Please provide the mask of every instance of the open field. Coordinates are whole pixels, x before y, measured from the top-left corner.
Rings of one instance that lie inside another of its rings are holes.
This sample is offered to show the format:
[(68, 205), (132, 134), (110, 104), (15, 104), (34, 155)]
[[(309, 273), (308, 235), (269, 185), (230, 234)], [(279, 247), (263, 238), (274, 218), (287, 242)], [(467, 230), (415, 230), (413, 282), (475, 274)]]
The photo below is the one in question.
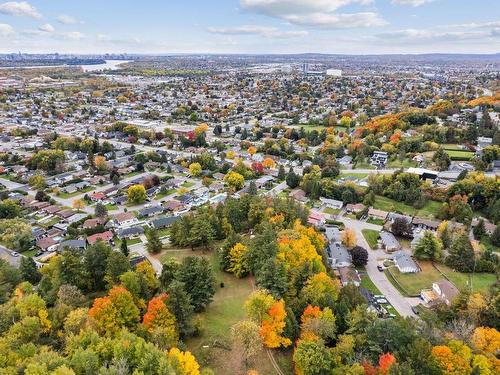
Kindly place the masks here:
[(385, 197), (381, 196), (377, 196), (373, 208), (381, 210), (391, 212), (399, 212), (407, 215), (432, 218), (436, 216), (442, 204), (441, 202), (433, 201), (429, 200), (422, 209), (417, 209), (404, 203), (395, 201), (395, 200)]
[[(168, 248), (162, 252), (160, 258), (163, 262), (172, 258), (180, 260), (188, 256), (199, 256), (207, 258), (210, 262), (216, 278), (216, 293), (212, 302), (204, 313), (198, 314), (197, 319), (201, 320), (201, 336), (186, 339), (187, 347), (196, 357), (201, 365), (210, 367), (217, 374), (231, 374), (244, 375), (249, 370), (244, 368), (241, 359), (242, 353), (232, 346), (230, 327), (246, 317), (244, 303), (254, 289), (252, 278), (237, 279), (231, 274), (225, 272), (220, 269), (217, 253), (215, 252), (185, 249)], [(254, 368), (262, 374), (273, 374), (274, 370), (265, 351), (261, 351), (249, 364), (249, 368)], [(292, 374), (290, 351), (274, 351), (275, 358), (285, 374)], [(221, 288), (221, 282), (225, 284)]]
[(437, 268), (430, 262), (422, 262), (419, 262), (422, 271), (415, 274), (403, 274), (395, 267), (391, 267), (385, 271), (388, 278), (398, 289), (408, 296), (419, 296), (421, 289), (428, 289), (432, 287), (432, 283), (448, 278), (459, 290), (468, 290), (469, 280), (472, 279), (473, 289), (476, 291), (487, 292), (488, 288), (495, 282), (496, 278), (494, 274), (474, 274), (474, 276), (454, 271), (442, 264), (436, 264)]
[(375, 249), (377, 247), (377, 243), (379, 238), (379, 231), (370, 229), (364, 229), (363, 228), (362, 233), (368, 243), (372, 249)]

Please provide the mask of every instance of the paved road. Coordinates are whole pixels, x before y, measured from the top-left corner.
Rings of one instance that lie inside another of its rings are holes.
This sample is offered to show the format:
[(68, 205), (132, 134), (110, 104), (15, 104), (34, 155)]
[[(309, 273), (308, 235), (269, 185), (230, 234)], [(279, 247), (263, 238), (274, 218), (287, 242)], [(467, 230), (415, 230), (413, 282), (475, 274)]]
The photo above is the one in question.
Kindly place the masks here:
[(150, 255), (146, 248), (145, 243), (141, 242), (141, 243), (130, 245), (129, 248), (130, 252), (133, 252), (146, 257), (150, 262), (158, 277), (161, 275), (162, 269), (162, 264), (159, 260), (155, 258)]
[(0, 245), (0, 259), (2, 259), (9, 263), (11, 265), (17, 268), (19, 268), (21, 260), (21, 255), (15, 256), (12, 255), (12, 251), (5, 247)]
[(380, 231), (382, 226), (342, 217), (337, 218), (344, 223), (346, 228), (352, 228), (356, 233), (358, 245), (367, 249), (369, 256), (368, 263), (366, 267), (367, 273), (372, 281), (391, 304), (398, 312), (402, 316), (416, 317), (416, 316), (411, 309), (411, 306), (415, 306), (421, 302), (419, 298), (410, 298), (402, 296), (399, 292), (386, 277), (384, 272), (378, 271), (377, 267), (379, 259), (386, 258), (387, 254), (382, 250), (371, 250), (362, 233), (362, 229), (370, 229)]

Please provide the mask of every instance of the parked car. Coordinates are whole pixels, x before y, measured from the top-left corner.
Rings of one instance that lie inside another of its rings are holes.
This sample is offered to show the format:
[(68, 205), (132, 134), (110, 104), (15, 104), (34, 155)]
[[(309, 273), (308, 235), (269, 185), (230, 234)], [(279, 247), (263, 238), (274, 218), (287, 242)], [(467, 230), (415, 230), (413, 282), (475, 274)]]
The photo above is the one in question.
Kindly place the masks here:
[(377, 298), (376, 301), (377, 303), (382, 304), (388, 304), (388, 301), (384, 298)]
[(381, 272), (385, 271), (384, 270), (383, 266), (379, 265), (378, 264), (377, 269)]
[(411, 306), (411, 309), (413, 313), (417, 315), (419, 314), (419, 309), (418, 311), (417, 306)]

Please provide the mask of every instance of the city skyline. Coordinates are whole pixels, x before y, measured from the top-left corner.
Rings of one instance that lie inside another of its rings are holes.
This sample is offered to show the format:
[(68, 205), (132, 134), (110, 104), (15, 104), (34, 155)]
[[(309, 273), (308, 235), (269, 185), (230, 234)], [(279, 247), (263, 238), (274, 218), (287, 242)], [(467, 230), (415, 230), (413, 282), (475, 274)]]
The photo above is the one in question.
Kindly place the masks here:
[(62, 1), (57, 2), (40, 0), (4, 2), (0, 0), (0, 53), (108, 53), (166, 54), (171, 53), (237, 53), (260, 54), (327, 53), (338, 54), (449, 53), (498, 53), (500, 42), (500, 21), (494, 17), (500, 12), (500, 5), (497, 1), (483, 0), (481, 7), (469, 2), (456, 2), (448, 0), (224, 0), (213, 2), (195, 0), (174, 3), (152, 0), (140, 5), (132, 1), (115, 1), (99, 2), (92, 0), (81, 3)]

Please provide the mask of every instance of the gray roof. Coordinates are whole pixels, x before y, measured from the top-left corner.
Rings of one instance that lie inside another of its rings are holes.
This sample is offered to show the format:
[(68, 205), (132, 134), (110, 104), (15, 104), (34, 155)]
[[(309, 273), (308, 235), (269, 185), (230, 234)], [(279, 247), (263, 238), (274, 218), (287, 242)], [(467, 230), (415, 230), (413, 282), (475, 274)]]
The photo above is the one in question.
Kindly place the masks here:
[(118, 237), (121, 238), (132, 235), (139, 235), (144, 233), (144, 229), (140, 226), (134, 226), (136, 227), (132, 227), (121, 229), (117, 234)]
[(417, 270), (420, 268), (418, 266), (410, 256), (410, 255), (402, 251), (398, 251), (400, 252), (395, 253), (393, 257), (394, 260), (398, 267), (402, 269), (409, 268)]
[(66, 248), (81, 249), (85, 249), (86, 247), (86, 241), (84, 240), (68, 240), (60, 243), (59, 246), (58, 250), (60, 251), (65, 249)]
[(346, 248), (339, 242), (334, 242), (336, 243), (331, 243), (329, 246), (330, 253), (330, 257), (335, 260), (335, 263), (349, 263), (353, 262), (351, 256)]
[(151, 224), (155, 229), (168, 227), (176, 221), (180, 219), (180, 216), (172, 216), (168, 217), (164, 217), (156, 219), (151, 221)]
[(325, 226), (325, 236), (327, 237), (328, 241), (333, 242), (340, 241), (341, 237), (339, 228), (336, 226), (327, 226), (329, 225)]
[(399, 248), (400, 246), (399, 242), (397, 240), (393, 234), (388, 232), (383, 231), (381, 232), (380, 233), (380, 237), (382, 242), (386, 247), (391, 248)]

